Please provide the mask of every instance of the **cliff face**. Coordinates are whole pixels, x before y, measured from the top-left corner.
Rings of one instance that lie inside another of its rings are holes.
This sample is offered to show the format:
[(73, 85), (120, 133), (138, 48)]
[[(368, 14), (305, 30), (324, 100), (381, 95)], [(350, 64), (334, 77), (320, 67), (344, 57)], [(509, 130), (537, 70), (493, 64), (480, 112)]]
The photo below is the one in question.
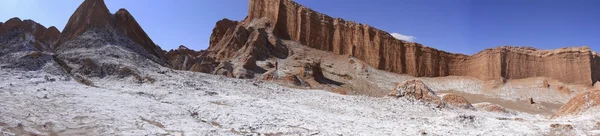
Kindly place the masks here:
[(590, 84), (598, 80), (600, 74), (593, 69), (598, 69), (600, 62), (591, 52), (589, 47), (559, 49), (555, 50), (538, 50), (530, 48), (516, 47), (501, 47), (488, 49), (471, 56), (450, 53), (421, 45), (396, 39), (386, 32), (367, 25), (330, 17), (312, 10), (289, 0), (250, 0), (248, 15), (243, 23), (248, 23), (255, 19), (268, 18), (268, 24), (273, 27), (273, 33), (280, 38), (297, 41), (310, 47), (343, 55), (350, 55), (362, 60), (370, 65), (383, 70), (420, 77), (457, 76), (471, 76), (486, 80), (513, 79), (542, 76), (554, 78), (567, 83), (573, 83)]

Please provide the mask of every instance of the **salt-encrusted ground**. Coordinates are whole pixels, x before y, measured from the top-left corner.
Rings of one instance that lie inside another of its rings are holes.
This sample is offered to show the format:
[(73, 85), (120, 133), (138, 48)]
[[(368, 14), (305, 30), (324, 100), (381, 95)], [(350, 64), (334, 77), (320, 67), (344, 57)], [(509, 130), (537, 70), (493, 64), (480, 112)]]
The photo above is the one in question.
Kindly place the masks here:
[[(51, 75), (41, 71), (33, 71), (27, 72), (8, 69), (0, 69), (0, 128), (3, 135), (15, 135), (31, 133), (45, 135), (205, 135), (277, 134), (294, 135), (416, 135), (423, 134), (450, 135), (599, 135), (597, 123), (600, 116), (588, 111), (588, 115), (551, 119), (538, 115), (521, 114), (509, 115), (479, 111), (452, 109), (438, 109), (419, 102), (411, 102), (403, 99), (340, 95), (320, 90), (307, 90), (293, 89), (269, 83), (263, 83), (250, 80), (240, 80), (199, 73), (167, 70), (165, 67), (163, 71), (145, 73), (158, 80), (154, 83), (137, 84), (132, 77), (124, 79), (114, 78), (93, 79), (96, 87), (89, 87), (63, 76)], [(551, 124), (573, 125), (573, 130), (552, 128)]]

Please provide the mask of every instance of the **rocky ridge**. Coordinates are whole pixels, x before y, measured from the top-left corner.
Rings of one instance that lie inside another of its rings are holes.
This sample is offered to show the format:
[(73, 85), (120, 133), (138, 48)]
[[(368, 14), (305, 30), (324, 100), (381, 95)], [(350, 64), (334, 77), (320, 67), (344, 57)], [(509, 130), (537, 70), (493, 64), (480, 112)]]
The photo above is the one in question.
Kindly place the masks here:
[(51, 46), (58, 40), (60, 33), (54, 26), (48, 28), (32, 20), (22, 20), (16, 17), (8, 20), (0, 26), (0, 68), (11, 68), (29, 71), (42, 70), (49, 73), (56, 74), (62, 73), (56, 63), (52, 62), (52, 57), (53, 51)]
[(8, 20), (4, 24), (0, 25), (0, 35), (7, 34), (12, 31), (20, 31), (31, 34), (34, 44), (35, 48), (41, 51), (51, 51), (50, 46), (56, 42), (60, 36), (60, 32), (56, 27), (52, 26), (48, 28), (32, 20), (22, 20), (19, 18), (15, 17)]
[(121, 9), (114, 14), (110, 13), (103, 0), (85, 0), (76, 10), (69, 19), (63, 31), (59, 43), (55, 44), (60, 47), (63, 43), (76, 38), (91, 29), (98, 28), (105, 28), (112, 29), (109, 31), (119, 31), (115, 33), (122, 34), (122, 37), (125, 37), (131, 40), (143, 48), (143, 50), (134, 50), (139, 54), (147, 54), (153, 55), (145, 57), (152, 58), (156, 57), (157, 58), (152, 60), (160, 64), (164, 63), (164, 57), (165, 53), (158, 45), (154, 44), (130, 13), (125, 9)]
[(91, 86), (95, 86), (93, 82), (108, 77), (129, 80), (139, 83), (153, 82), (157, 79), (147, 76), (148, 72), (156, 72), (164, 68), (160, 66), (168, 66), (165, 62), (165, 53), (157, 44), (156, 46), (127, 10), (121, 9), (114, 14), (110, 13), (103, 0), (85, 0), (81, 4), (75, 11), (67, 23), (64, 29), (61, 37), (54, 49), (56, 53), (55, 59), (67, 73), (81, 83)]

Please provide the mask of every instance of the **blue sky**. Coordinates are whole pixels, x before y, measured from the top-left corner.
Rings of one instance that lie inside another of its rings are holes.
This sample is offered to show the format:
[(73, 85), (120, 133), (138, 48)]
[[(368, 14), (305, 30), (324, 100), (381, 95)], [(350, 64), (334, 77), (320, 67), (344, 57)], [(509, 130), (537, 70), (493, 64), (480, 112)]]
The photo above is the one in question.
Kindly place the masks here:
[[(529, 46), (542, 49), (552, 49), (570, 46), (589, 46), (596, 51), (600, 51), (600, 0), (594, 0), (378, 0), (374, 1), (354, 0), (297, 0), (297, 2), (322, 13), (332, 16), (367, 24), (391, 33), (397, 33), (424, 45), (456, 53), (473, 54), (484, 49), (503, 45), (524, 46)], [(114, 13), (120, 8), (127, 8), (152, 39), (156, 43), (166, 50), (184, 45), (196, 50), (207, 48), (210, 35), (216, 22), (223, 18), (229, 18), (235, 20), (243, 20), (247, 13), (248, 0), (106, 0), (107, 7)], [(23, 19), (32, 19), (46, 26), (57, 26), (61, 31), (68, 19), (82, 0), (0, 0), (0, 20), (6, 20), (12, 17), (19, 17)]]

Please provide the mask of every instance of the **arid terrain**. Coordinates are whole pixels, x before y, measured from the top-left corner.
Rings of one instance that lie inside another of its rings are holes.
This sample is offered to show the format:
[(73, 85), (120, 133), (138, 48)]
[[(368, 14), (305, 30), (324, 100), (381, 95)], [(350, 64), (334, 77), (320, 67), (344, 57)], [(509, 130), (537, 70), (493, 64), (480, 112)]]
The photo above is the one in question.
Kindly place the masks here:
[(600, 56), (588, 47), (568, 47), (552, 50), (543, 50), (527, 47), (503, 46), (485, 50), (473, 55), (450, 53), (416, 43), (396, 39), (386, 32), (368, 25), (331, 17), (289, 0), (250, 0), (246, 19), (238, 21), (223, 19), (216, 22), (210, 37), (210, 46), (205, 50), (195, 51), (184, 46), (166, 51), (154, 43), (130, 13), (124, 8), (111, 14), (103, 0), (86, 0), (75, 10), (62, 32), (52, 26), (48, 28), (32, 20), (22, 20), (16, 17), (0, 23), (0, 132), (4, 135), (315, 135), (600, 135), (600, 84)]

